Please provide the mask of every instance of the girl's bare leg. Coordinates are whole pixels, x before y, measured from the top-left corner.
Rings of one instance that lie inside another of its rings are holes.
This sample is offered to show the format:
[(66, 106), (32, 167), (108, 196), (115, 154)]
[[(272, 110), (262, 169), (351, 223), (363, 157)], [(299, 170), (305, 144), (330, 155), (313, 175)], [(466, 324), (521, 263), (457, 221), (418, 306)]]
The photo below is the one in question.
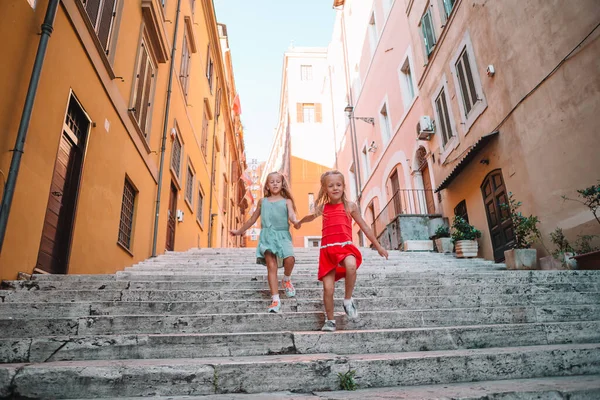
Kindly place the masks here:
[(284, 273), (286, 276), (290, 276), (292, 273), (293, 269), (295, 265), (295, 258), (293, 257), (288, 257), (283, 260)]
[(270, 252), (265, 252), (265, 260), (267, 265), (268, 275), (268, 282), (270, 290), (272, 296), (279, 294), (278, 287), (278, 279), (277, 275), (278, 271), (277, 262), (276, 256)]
[(335, 278), (335, 269), (323, 277), (322, 281), (323, 285), (323, 299), (327, 320), (334, 320), (334, 300)]
[(344, 298), (348, 300), (352, 298), (353, 291), (355, 286), (356, 278), (356, 273), (357, 267), (356, 258), (353, 256), (347, 256), (341, 263), (342, 267), (343, 265), (346, 270), (345, 285), (345, 294)]

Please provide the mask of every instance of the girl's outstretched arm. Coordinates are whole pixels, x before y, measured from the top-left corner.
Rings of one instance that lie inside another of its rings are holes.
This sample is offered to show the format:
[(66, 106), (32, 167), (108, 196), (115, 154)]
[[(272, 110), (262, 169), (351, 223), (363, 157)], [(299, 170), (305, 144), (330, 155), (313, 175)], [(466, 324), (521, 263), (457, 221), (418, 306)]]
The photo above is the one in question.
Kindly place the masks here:
[(303, 218), (295, 223), (294, 226), (296, 229), (300, 229), (301, 225), (304, 223), (310, 222), (317, 218), (320, 215), (314, 214), (310, 214), (303, 217)]
[(373, 243), (379, 254), (379, 255), (388, 259), (388, 252), (380, 244), (376, 238), (373, 233), (364, 220), (361, 215), (357, 205), (353, 201), (350, 204), (350, 213), (354, 220), (356, 221), (360, 228), (365, 234), (369, 240)]
[(230, 230), (230, 234), (233, 236), (241, 235), (250, 227), (257, 221), (260, 215), (262, 200), (258, 202), (258, 205), (255, 211), (250, 219), (244, 223), (240, 229), (236, 230)]
[(295, 213), (293, 206), (292, 200), (288, 199), (287, 198), (286, 203), (288, 214), (288, 218), (291, 223), (295, 226), (299, 222)]

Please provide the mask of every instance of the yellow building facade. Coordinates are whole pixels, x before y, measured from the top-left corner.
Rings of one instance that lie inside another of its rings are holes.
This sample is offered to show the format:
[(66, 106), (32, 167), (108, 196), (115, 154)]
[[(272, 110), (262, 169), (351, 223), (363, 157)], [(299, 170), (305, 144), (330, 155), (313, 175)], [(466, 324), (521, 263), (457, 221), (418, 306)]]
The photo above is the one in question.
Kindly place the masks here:
[[(226, 240), (223, 232), (237, 220), (244, 220), (247, 204), (244, 200), (245, 186), (239, 178), (245, 167), (243, 139), (239, 117), (232, 108), (235, 94), (231, 57), (223, 55), (221, 44), (226, 35), (218, 26), (211, 1), (173, 0), (39, 0), (0, 2), (0, 33), (9, 39), (0, 44), (4, 60), (0, 65), (0, 165), (3, 177), (3, 194), (12, 191), (11, 207), (1, 210), (8, 215), (0, 257), (0, 279), (15, 279), (17, 272), (84, 273), (111, 273), (166, 250), (182, 251), (195, 247), (235, 246), (240, 243)], [(7, 184), (26, 96), (40, 39), (39, 32), (44, 18), (52, 7), (56, 7), (43, 64), (14, 187)]]

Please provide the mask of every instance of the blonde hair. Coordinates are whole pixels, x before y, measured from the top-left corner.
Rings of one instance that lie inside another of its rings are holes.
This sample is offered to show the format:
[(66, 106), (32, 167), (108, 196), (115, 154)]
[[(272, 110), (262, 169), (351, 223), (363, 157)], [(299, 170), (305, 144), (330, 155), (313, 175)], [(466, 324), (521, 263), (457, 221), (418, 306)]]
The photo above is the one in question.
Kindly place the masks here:
[(321, 185), (317, 198), (315, 202), (315, 215), (321, 215), (325, 204), (330, 203), (329, 197), (327, 193), (327, 189), (326, 182), (328, 177), (336, 175), (340, 176), (342, 180), (343, 190), (342, 197), (341, 199), (344, 205), (345, 213), (349, 213), (350, 205), (349, 207), (350, 201), (347, 199), (345, 190), (346, 188), (344, 175), (340, 171), (336, 170), (332, 170), (326, 172), (321, 175), (320, 181)]
[(297, 212), (296, 206), (288, 184), (287, 180), (283, 174), (279, 172), (275, 171), (268, 174), (265, 180), (265, 183), (263, 187), (263, 194), (265, 198), (271, 196), (270, 190), (268, 186), (269, 177), (273, 175), (279, 175), (282, 180), (282, 186), (281, 193), (283, 198), (291, 200), (293, 207), (294, 211)]

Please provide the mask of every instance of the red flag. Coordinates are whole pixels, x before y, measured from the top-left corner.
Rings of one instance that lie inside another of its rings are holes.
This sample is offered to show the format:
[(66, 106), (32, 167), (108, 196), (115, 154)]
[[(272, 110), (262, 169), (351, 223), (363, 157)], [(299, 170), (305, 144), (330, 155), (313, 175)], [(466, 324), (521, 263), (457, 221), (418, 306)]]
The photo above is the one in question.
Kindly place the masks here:
[(249, 203), (249, 204), (254, 204), (254, 198), (250, 190), (247, 190), (245, 196)]
[(241, 115), (242, 111), (241, 112), (241, 107), (239, 95), (237, 92), (233, 102), (233, 110), (236, 115)]

